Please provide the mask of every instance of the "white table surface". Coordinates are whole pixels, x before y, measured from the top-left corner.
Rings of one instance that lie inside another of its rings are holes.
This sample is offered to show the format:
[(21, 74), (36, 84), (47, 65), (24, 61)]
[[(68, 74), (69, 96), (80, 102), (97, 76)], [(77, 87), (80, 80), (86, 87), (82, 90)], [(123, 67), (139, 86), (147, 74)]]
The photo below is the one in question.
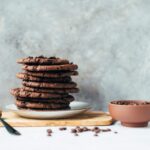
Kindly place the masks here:
[[(74, 135), (70, 133), (70, 129), (74, 127), (67, 127), (67, 131), (59, 131), (58, 127), (50, 127), (51, 128), (54, 132), (51, 137), (48, 137), (46, 131), (49, 127), (19, 127), (17, 129), (23, 134), (20, 136), (9, 135), (3, 127), (0, 128), (0, 150), (60, 150), (83, 150), (81, 149), (88, 150), (128, 150), (126, 149), (131, 150), (131, 149), (136, 150), (150, 150), (150, 124), (148, 127), (144, 128), (129, 128), (121, 126), (118, 122), (116, 124), (108, 127), (107, 126), (99, 128), (108, 128), (112, 129), (112, 132), (102, 133), (100, 133), (98, 137), (93, 136), (93, 133), (89, 132), (82, 133), (78, 136), (74, 136)], [(118, 131), (118, 134), (115, 134), (114, 131)]]

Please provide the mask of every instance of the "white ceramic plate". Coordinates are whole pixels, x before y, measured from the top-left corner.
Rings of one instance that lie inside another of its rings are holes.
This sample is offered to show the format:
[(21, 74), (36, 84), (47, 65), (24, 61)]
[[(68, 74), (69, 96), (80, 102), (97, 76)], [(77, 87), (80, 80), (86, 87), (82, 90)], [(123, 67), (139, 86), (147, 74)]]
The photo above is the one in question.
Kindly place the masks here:
[(88, 103), (84, 102), (75, 101), (70, 103), (70, 108), (72, 109), (66, 110), (62, 110), (46, 111), (38, 111), (32, 110), (18, 109), (15, 104), (11, 104), (7, 106), (6, 105), (6, 109), (10, 110), (16, 113), (20, 116), (28, 118), (45, 119), (49, 119), (66, 118), (71, 117), (82, 113), (90, 109), (90, 105)]

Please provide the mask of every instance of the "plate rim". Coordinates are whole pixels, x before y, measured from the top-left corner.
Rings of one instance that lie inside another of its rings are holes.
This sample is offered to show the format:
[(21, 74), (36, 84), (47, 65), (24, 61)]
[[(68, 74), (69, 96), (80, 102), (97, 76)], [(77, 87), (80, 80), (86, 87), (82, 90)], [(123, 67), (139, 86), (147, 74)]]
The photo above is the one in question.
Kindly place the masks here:
[[(7, 110), (16, 111), (14, 112), (19, 111), (26, 111), (30, 112), (28, 111), (37, 112), (42, 112), (40, 113), (45, 112), (56, 112), (69, 111), (74, 111), (79, 110), (77, 111), (81, 110), (90, 109), (92, 108), (89, 103), (81, 101), (75, 101), (73, 102), (79, 103), (83, 103), (87, 104), (87, 106), (83, 108), (76, 109), (72, 109), (60, 110), (50, 110), (42, 111), (38, 110), (26, 109), (18, 109), (16, 105), (14, 103), (6, 105), (5, 107)], [(13, 107), (15, 106), (15, 109), (11, 108), (7, 108), (10, 106), (14, 106)]]

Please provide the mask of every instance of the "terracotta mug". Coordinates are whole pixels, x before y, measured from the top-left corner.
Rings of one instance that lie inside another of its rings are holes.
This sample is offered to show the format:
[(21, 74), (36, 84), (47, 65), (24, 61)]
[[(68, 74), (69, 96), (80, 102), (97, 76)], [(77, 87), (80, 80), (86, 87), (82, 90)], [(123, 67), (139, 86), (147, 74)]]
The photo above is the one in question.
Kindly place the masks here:
[[(144, 127), (148, 125), (148, 121), (150, 121), (150, 103), (145, 104), (144, 105), (145, 101), (133, 100), (121, 100), (117, 101), (113, 101), (109, 103), (109, 109), (110, 115), (111, 115), (113, 119), (121, 121), (121, 123), (123, 126), (132, 127)], [(120, 101), (120, 102), (131, 103), (137, 103), (137, 105), (120, 105), (116, 103)]]

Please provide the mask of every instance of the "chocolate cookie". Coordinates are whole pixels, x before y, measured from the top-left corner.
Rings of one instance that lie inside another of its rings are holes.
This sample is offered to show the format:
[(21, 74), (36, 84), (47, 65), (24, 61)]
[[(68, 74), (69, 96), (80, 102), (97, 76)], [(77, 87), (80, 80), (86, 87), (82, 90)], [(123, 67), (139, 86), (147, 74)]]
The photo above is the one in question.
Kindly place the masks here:
[(24, 85), (23, 89), (27, 91), (36, 92), (50, 93), (61, 93), (59, 94), (64, 93), (78, 93), (79, 91), (79, 89), (77, 88), (72, 88), (66, 89), (68, 88), (64, 89), (59, 88), (61, 89), (54, 89), (42, 88), (38, 88), (34, 87), (36, 88), (30, 87), (25, 87)]
[(29, 98), (21, 97), (17, 97), (15, 98), (19, 101), (34, 102), (50, 103), (59, 103), (68, 104), (74, 100), (74, 97), (72, 96), (67, 96), (69, 97), (61, 98), (52, 98), (54, 99), (48, 98)]
[(78, 72), (76, 71), (63, 71), (59, 72), (61, 71), (57, 72), (39, 72), (25, 71), (26, 74), (29, 75), (37, 77), (39, 77), (46, 78), (44, 77), (53, 78), (57, 78), (69, 76), (74, 76), (78, 75)]
[(11, 94), (17, 97), (24, 97), (28, 98), (26, 97), (35, 98), (59, 98), (71, 96), (72, 95), (65, 94), (61, 94), (47, 93), (35, 92), (25, 91), (24, 89), (20, 88), (16, 88), (11, 90)]
[(48, 109), (44, 108), (31, 108), (21, 107), (17, 106), (18, 109), (23, 110), (28, 110), (41, 111), (46, 111), (59, 110), (69, 110), (70, 108), (71, 107), (67, 106), (57, 109), (52, 109), (46, 108)]
[(24, 86), (31, 87), (46, 88), (50, 88), (54, 89), (57, 88), (55, 89), (59, 88), (57, 89), (62, 88), (60, 89), (65, 88), (63, 89), (68, 88), (66, 89), (71, 88), (76, 88), (77, 84), (75, 82), (65, 83), (53, 83), (39, 82), (34, 82), (30, 81), (30, 82), (23, 81), (22, 83)]
[(22, 69), (24, 70), (31, 71), (38, 71), (36, 72), (41, 71), (48, 71), (63, 70), (67, 70), (72, 71), (77, 69), (79, 67), (77, 65), (73, 64), (65, 64), (61, 65), (23, 65)]
[(52, 110), (56, 110), (56, 109), (60, 110), (58, 109), (68, 108), (69, 106), (65, 104), (61, 104), (51, 103), (44, 103), (30, 102), (16, 100), (15, 104), (20, 108), (28, 108), (33, 109), (31, 108), (36, 109), (45, 109), (48, 110), (46, 109)]
[(60, 83), (58, 82), (62, 83), (66, 83), (71, 81), (71, 77), (67, 76), (69, 77), (65, 77), (53, 78), (48, 78), (36, 77), (29, 75), (25, 73), (19, 73), (15, 75), (17, 76), (17, 77), (24, 80), (24, 81), (28, 81), (43, 82), (49, 82), (47, 83), (51, 82), (50, 83), (56, 82), (54, 83)]
[(38, 65), (54, 65), (65, 64), (69, 64), (69, 61), (68, 60), (54, 57), (51, 57), (47, 58), (49, 57), (40, 56), (38, 57), (31, 57), (23, 58), (18, 60), (17, 63), (23, 64)]

